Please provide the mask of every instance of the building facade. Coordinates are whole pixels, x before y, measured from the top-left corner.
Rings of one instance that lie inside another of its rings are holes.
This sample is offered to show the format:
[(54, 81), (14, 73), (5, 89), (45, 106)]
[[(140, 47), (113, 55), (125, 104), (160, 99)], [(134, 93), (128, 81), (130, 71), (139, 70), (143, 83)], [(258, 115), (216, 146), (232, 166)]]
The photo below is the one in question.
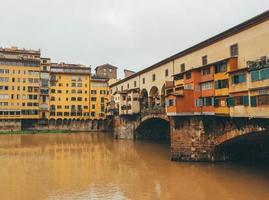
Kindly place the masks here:
[(267, 72), (267, 66), (269, 51), (269, 11), (265, 12), (202, 42), (163, 60), (130, 76), (110, 85), (111, 94), (139, 88), (141, 105), (144, 107), (165, 107), (168, 116), (196, 115), (236, 116), (257, 117), (268, 117), (267, 95), (268, 91)]
[(0, 51), (0, 120), (4, 120), (8, 119), (8, 121), (3, 122), (2, 125), (8, 127), (15, 123), (15, 128), (23, 120), (28, 124), (30, 119), (34, 124), (39, 117), (39, 98), (40, 80), (39, 76), (40, 72), (40, 51), (19, 49), (15, 47), (10, 48), (1, 48)]
[(95, 73), (96, 77), (100, 78), (111, 79), (117, 79), (117, 67), (114, 66), (110, 64), (105, 64), (103, 65), (97, 66), (95, 69)]
[[(18, 49), (17, 47), (10, 48), (0, 48), (0, 130), (19, 130), (22, 128), (45, 128), (56, 127), (57, 129), (64, 128), (71, 128), (66, 125), (77, 120), (77, 124), (87, 122), (88, 125), (93, 120), (105, 119), (105, 114), (107, 102), (108, 90), (107, 79), (92, 79), (91, 69), (83, 65), (60, 63), (51, 63), (50, 58), (40, 58), (40, 50), (32, 50)], [(88, 129), (94, 128), (95, 130), (98, 126), (98, 121), (93, 125), (89, 125)], [(93, 101), (91, 104), (91, 98)]]

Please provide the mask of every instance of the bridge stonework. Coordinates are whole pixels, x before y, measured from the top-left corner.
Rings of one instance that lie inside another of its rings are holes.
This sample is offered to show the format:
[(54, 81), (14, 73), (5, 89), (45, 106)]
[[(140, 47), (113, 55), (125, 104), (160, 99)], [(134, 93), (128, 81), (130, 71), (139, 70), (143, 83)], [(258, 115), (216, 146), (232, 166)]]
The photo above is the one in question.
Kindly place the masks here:
[[(114, 117), (114, 137), (117, 139), (136, 139), (136, 130), (139, 125), (149, 119), (156, 118), (162, 119), (169, 122), (170, 126), (170, 134), (171, 160), (176, 161), (222, 161), (235, 159), (231, 155), (223, 150), (222, 145), (230, 142), (236, 139), (250, 136), (255, 134), (256, 136), (267, 135), (269, 136), (269, 119), (259, 119), (237, 118), (208, 116), (168, 117), (164, 114), (150, 114), (142, 116), (140, 115), (130, 117), (126, 116)], [(262, 142), (263, 138), (258, 140)]]
[[(171, 140), (171, 160), (180, 161), (221, 161), (230, 160), (234, 159), (233, 155), (228, 153), (223, 150), (222, 145), (236, 139), (246, 137), (252, 134), (255, 135), (260, 136), (264, 134), (269, 136), (269, 121), (265, 119), (256, 119), (240, 118), (218, 117), (203, 117), (182, 117), (170, 118)], [(257, 141), (249, 141), (252, 142), (258, 142)], [(262, 138), (259, 139), (261, 142)]]

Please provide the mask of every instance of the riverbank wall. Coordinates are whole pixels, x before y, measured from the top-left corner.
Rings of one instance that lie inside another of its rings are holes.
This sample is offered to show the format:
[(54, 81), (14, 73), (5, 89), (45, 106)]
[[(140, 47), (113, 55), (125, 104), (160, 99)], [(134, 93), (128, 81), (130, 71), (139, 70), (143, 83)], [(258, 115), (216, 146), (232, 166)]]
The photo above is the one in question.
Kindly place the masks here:
[(36, 119), (29, 120), (19, 119), (5, 120), (1, 119), (0, 122), (0, 132), (6, 132), (11, 131), (9, 132), (20, 131), (25, 131), (29, 130), (33, 131), (46, 130), (53, 130), (72, 131), (107, 131), (108, 127), (107, 124), (107, 120), (63, 120), (59, 121), (39, 120), (34, 120)]

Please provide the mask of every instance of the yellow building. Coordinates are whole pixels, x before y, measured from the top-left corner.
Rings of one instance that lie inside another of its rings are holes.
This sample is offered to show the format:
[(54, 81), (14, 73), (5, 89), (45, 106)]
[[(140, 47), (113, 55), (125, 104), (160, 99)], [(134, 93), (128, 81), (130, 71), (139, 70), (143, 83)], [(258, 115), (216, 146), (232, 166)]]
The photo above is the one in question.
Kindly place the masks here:
[(90, 111), (90, 91), (89, 93), (91, 74), (91, 69), (82, 65), (69, 64), (61, 63), (59, 64), (53, 63), (51, 64), (50, 73), (50, 119), (54, 120), (61, 119), (88, 119)]
[(106, 110), (108, 97), (109, 89), (108, 84), (106, 79), (99, 78), (95, 77), (92, 77), (91, 81), (90, 96), (90, 110), (91, 110), (90, 114), (90, 118), (94, 120), (95, 119), (105, 119), (106, 117)]
[(40, 125), (47, 125), (49, 116), (49, 105), (50, 107), (49, 100), (50, 80), (50, 62), (51, 62), (49, 58), (41, 58), (40, 71), (40, 89), (39, 110)]
[[(10, 48), (0, 48), (0, 119), (14, 119), (18, 120), (22, 119), (26, 120), (39, 118), (39, 103), (40, 65), (40, 51), (20, 49), (16, 47), (12, 47)], [(34, 124), (32, 123), (24, 122), (27, 124)]]

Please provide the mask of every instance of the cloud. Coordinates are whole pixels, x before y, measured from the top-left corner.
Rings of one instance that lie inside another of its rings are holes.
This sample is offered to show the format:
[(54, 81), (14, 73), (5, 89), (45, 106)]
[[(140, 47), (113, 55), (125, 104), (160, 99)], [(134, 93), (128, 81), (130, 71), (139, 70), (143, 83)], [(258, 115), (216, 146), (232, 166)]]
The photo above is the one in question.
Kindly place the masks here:
[(0, 46), (7, 46), (14, 45), (27, 48), (41, 49), (44, 56), (50, 57), (56, 62), (61, 61), (86, 64), (94, 66), (108, 62), (119, 67), (119, 71), (126, 67), (136, 71), (140, 70), (184, 49), (254, 16), (269, 8), (269, 0), (259, 0), (259, 2), (252, 0), (228, 0), (224, 1), (212, 0), (197, 0), (193, 1), (181, 0), (80, 0), (23, 0), (10, 0), (1, 2), (0, 22), (1, 26), (0, 37)]

